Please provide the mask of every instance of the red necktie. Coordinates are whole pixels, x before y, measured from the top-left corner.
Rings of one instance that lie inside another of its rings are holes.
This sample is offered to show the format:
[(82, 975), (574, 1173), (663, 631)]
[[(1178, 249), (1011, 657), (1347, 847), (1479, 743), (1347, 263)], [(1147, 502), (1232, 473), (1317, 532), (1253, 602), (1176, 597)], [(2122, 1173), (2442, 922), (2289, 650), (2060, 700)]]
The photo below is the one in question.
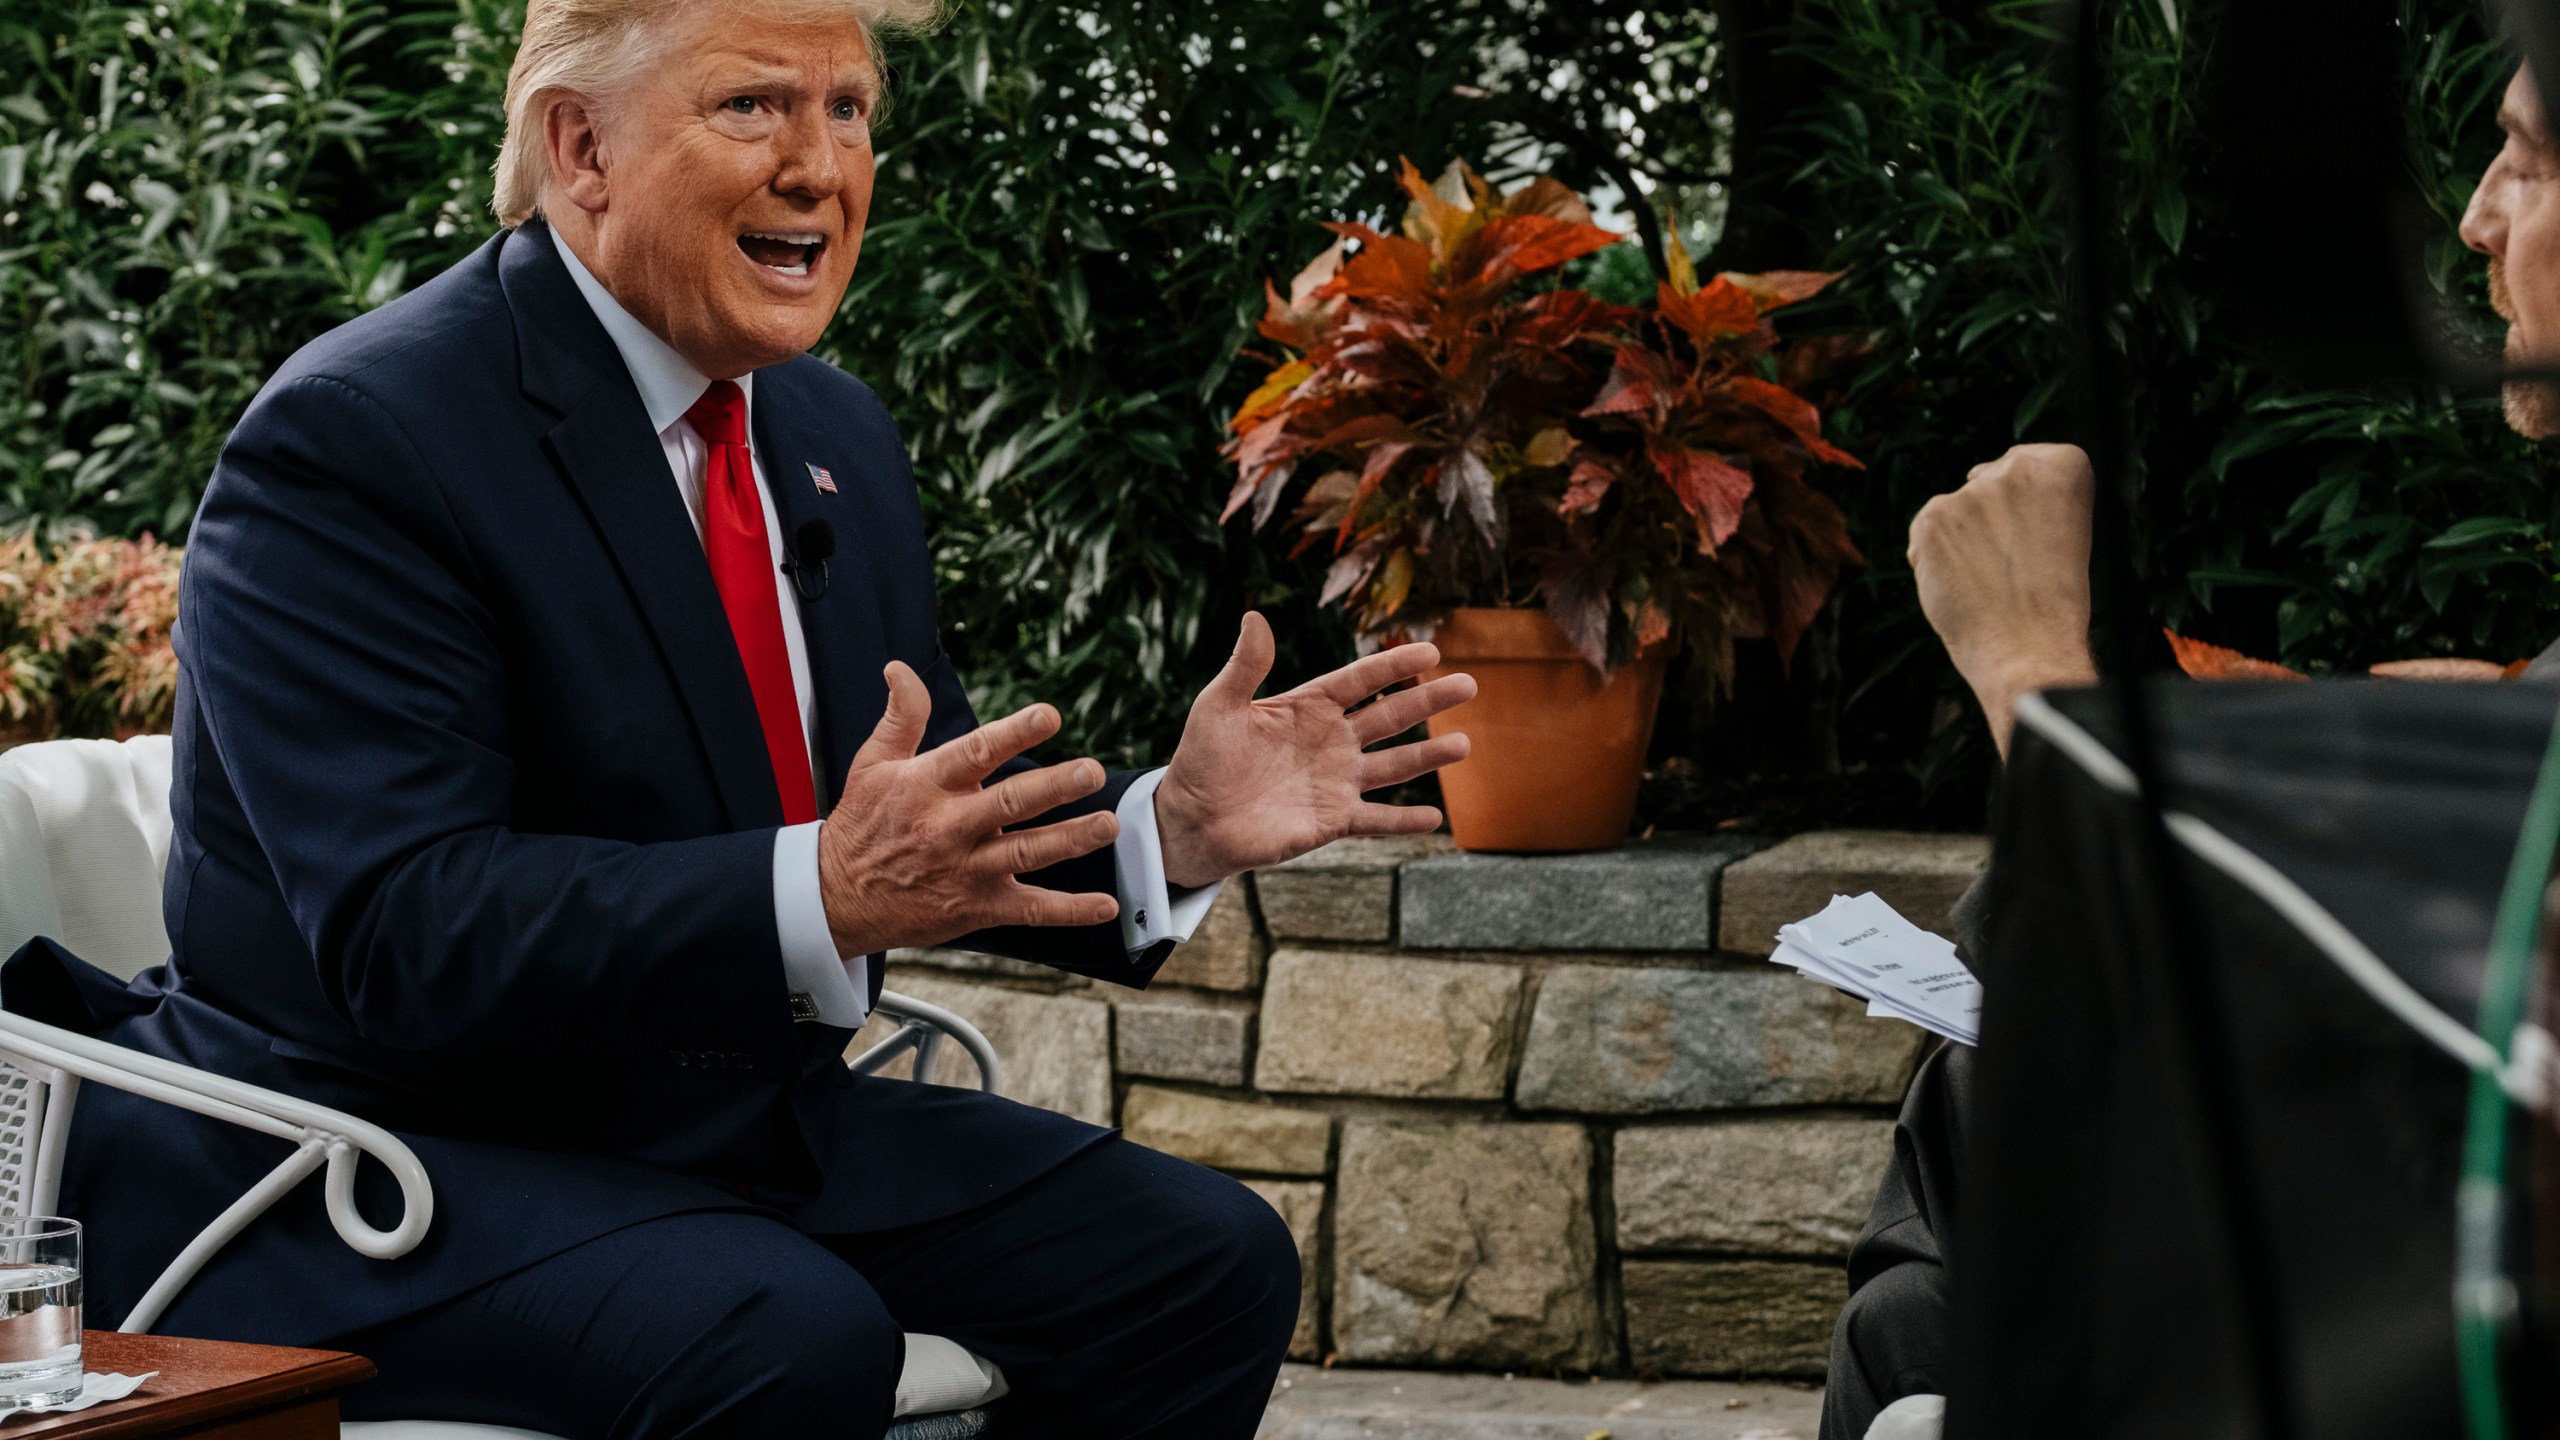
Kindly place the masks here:
[(786, 825), (817, 820), (811, 768), (785, 640), (763, 506), (746, 443), (746, 400), (739, 386), (730, 380), (715, 381), (684, 415), (706, 444), (703, 535), (709, 566), (753, 693)]

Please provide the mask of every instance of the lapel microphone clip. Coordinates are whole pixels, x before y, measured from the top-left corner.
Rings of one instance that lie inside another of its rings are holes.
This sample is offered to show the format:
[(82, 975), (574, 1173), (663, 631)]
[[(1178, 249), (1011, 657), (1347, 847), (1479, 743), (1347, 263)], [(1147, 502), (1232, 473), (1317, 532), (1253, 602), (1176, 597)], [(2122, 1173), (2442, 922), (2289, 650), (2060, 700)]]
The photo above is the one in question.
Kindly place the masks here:
[(822, 517), (803, 522), (797, 529), (794, 544), (788, 548), (780, 568), (791, 577), (795, 589), (803, 602), (816, 602), (826, 593), (829, 578), (827, 562), (836, 551), (836, 537), (831, 524)]

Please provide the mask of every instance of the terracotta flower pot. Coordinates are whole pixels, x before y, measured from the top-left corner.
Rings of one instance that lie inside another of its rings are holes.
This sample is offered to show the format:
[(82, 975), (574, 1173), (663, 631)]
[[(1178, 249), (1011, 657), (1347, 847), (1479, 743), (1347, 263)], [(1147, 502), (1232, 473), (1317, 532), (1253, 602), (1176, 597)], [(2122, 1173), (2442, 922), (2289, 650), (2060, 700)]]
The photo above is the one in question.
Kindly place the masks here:
[(1444, 663), (1433, 675), (1464, 671), (1478, 680), (1477, 698), (1430, 721), (1431, 734), (1462, 730), (1471, 740), (1470, 758), (1439, 772), (1455, 843), (1464, 850), (1567, 852), (1617, 848), (1626, 840), (1662, 688), (1667, 646), (1639, 658), (1603, 681), (1575, 651), (1554, 621), (1541, 610), (1458, 609), (1433, 637)]

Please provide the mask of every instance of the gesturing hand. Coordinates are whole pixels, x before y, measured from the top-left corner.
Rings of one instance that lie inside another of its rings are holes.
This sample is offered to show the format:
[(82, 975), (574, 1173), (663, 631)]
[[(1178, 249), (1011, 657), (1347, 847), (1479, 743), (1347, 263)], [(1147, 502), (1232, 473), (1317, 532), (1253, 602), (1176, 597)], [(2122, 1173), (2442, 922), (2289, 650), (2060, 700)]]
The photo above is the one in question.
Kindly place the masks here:
[(2022, 445), (1971, 471), (1963, 488), (1933, 497), (1912, 520), (1908, 552), (1924, 612), (1980, 702), (2002, 755), (2007, 753), (2015, 701), (2030, 691), (2093, 682), (2097, 674), (2088, 643), (2094, 476), (2087, 456), (2073, 445)]
[(1115, 919), (1118, 904), (1109, 894), (1072, 894), (1027, 886), (1015, 877), (1099, 849), (1117, 838), (1118, 822), (1108, 811), (1012, 832), (1003, 828), (1096, 792), (1105, 781), (1103, 767), (1089, 758), (1026, 771), (987, 787), (981, 782), (1008, 760), (1058, 733), (1060, 717), (1048, 704), (1033, 705), (919, 756), (917, 750), (931, 715), (930, 693), (908, 665), (894, 661), (884, 671), (891, 695), (884, 716), (854, 759), (842, 797), (819, 831), (819, 869), (822, 900), (838, 951), (849, 955), (940, 943), (995, 925), (1084, 926)]
[(1380, 692), (1421, 675), (1440, 662), (1435, 647), (1416, 643), (1377, 653), (1273, 698), (1255, 699), (1274, 662), (1274, 641), (1260, 614), (1247, 614), (1234, 655), (1196, 701), (1154, 802), (1169, 883), (1189, 888), (1302, 854), (1346, 836), (1426, 833), (1439, 827), (1441, 813), (1429, 806), (1390, 806), (1366, 801), (1365, 793), (1418, 777), (1466, 757), (1466, 736), (1446, 735), (1374, 752), (1365, 750), (1475, 696), (1474, 678), (1459, 673), (1381, 697)]

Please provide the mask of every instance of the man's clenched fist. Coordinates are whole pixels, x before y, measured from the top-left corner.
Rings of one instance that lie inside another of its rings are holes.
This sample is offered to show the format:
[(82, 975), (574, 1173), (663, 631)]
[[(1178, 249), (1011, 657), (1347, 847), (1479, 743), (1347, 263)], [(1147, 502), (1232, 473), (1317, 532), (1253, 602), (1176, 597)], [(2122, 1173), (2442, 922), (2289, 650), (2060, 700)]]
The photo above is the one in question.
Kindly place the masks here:
[(1082, 926), (1112, 921), (1119, 911), (1111, 894), (1074, 894), (1026, 886), (1016, 877), (1101, 848), (1117, 839), (1118, 820), (1106, 811), (1018, 831), (1005, 828), (1096, 792), (1106, 780), (1102, 765), (1088, 758), (1025, 771), (988, 787), (982, 782), (1007, 761), (1058, 733), (1061, 719), (1050, 705), (1033, 705), (921, 755), (916, 752), (932, 715), (929, 691), (908, 665), (892, 661), (885, 673), (891, 697), (880, 723), (854, 759), (842, 797), (819, 833), (819, 875), (824, 908), (839, 954), (851, 955), (944, 943), (981, 929), (1003, 925)]
[(1924, 612), (1982, 706), (2001, 754), (2007, 755), (2017, 698), (2038, 690), (2093, 683), (2098, 676), (2089, 645), (2091, 536), (2094, 477), (2086, 454), (2070, 445), (2022, 445), (1971, 471), (1963, 488), (1931, 498), (1911, 523), (1908, 554)]

